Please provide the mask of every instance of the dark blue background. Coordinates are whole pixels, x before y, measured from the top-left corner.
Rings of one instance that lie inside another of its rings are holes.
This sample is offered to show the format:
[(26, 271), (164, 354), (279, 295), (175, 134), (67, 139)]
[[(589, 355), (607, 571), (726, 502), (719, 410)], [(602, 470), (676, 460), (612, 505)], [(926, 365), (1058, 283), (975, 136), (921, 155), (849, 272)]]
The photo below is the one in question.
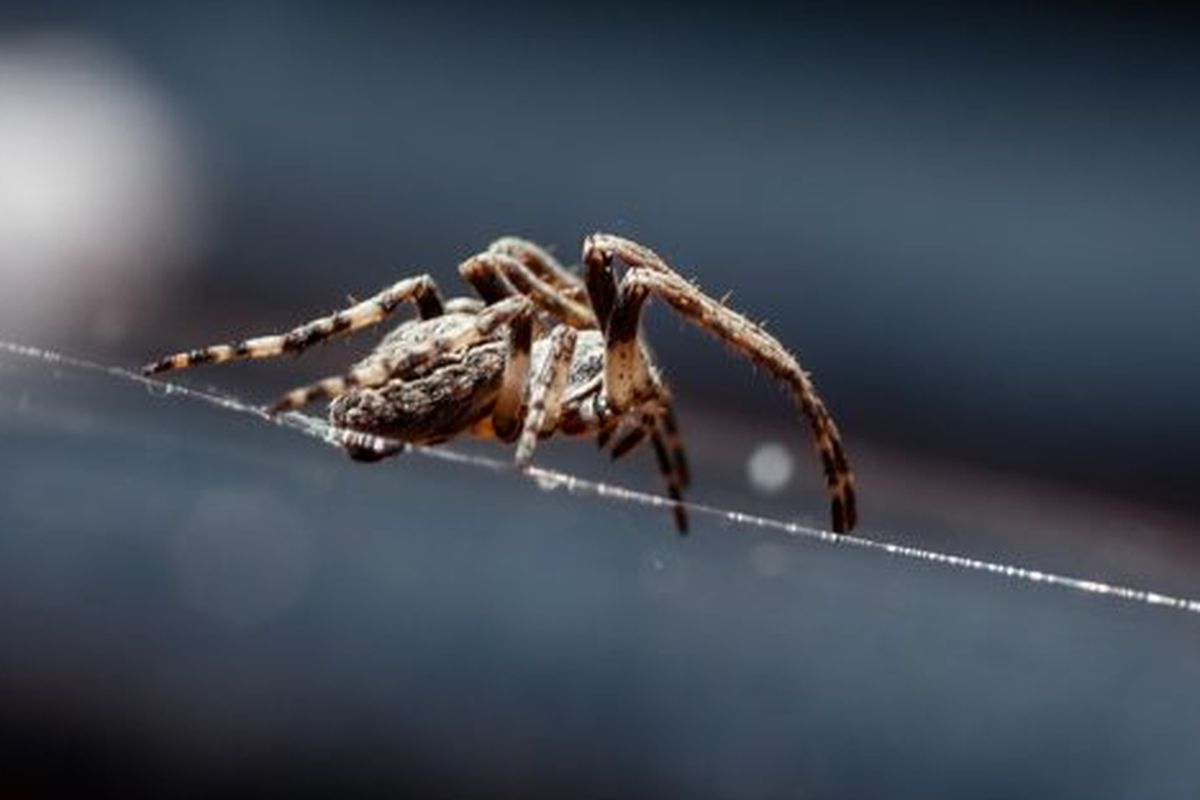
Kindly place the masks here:
[[(1059, 6), (1037, 11), (888, 4), (751, 4), (735, 8), (697, 4), (516, 5), (347, 3), (161, 4), (118, 2), (96, 7), (41, 2), (16, 14), (15, 30), (80, 32), (115, 46), (154, 82), (187, 122), (209, 184), (211, 225), (202, 260), (155, 327), (144, 302), (129, 356), (178, 340), (181, 320), (209, 316), (197, 336), (296, 318), (422, 269), (452, 285), (458, 261), (505, 232), (526, 235), (574, 258), (585, 233), (610, 229), (653, 245), (715, 294), (726, 293), (795, 347), (855, 436), (1197, 509), (1191, 475), (1199, 465), (1200, 277), (1200, 63), (1195, 12), (1165, 4)], [(734, 369), (667, 323), (657, 323), (655, 342), (682, 393), (703, 403), (754, 404), (745, 384), (719, 379)]]
[[(709, 5), (152, 3), (9, 3), (10, 37), (66, 32), (96, 39), (126, 56), (185, 119), (207, 186), (208, 232), (193, 269), (160, 293), (127, 299), (135, 323), (119, 341), (97, 342), (67, 321), (50, 343), (133, 366), (163, 351), (286, 325), (421, 270), (454, 287), (454, 264), (502, 233), (528, 235), (572, 260), (585, 233), (601, 228), (640, 239), (794, 346), (847, 433), (862, 483), (865, 534), (1196, 595), (1200, 372), (1200, 40), (1195, 12), (1166, 4), (1060, 6), (1039, 11), (891, 4)], [(3, 357), (0, 416), (0, 631), (0, 785), (41, 793), (206, 794), (258, 787), (444, 796), (1192, 797), (1195, 790), (1200, 650), (1193, 618), (754, 534), (701, 519), (690, 540), (672, 539), (665, 515), (540, 492), (519, 481), (412, 457), (369, 469), (266, 426), (76, 375), (55, 378)], [(695, 445), (699, 500), (823, 523), (816, 471), (785, 403), (766, 381), (658, 308), (649, 327)], [(303, 361), (183, 375), (258, 399), (343, 365), (355, 350), (335, 345)], [(742, 467), (761, 439), (788, 441), (802, 460), (794, 491), (766, 498), (745, 490)], [(546, 461), (632, 485), (655, 487), (645, 453), (611, 472), (582, 445), (546, 449)], [(191, 560), (208, 566), (212, 584), (189, 577)]]

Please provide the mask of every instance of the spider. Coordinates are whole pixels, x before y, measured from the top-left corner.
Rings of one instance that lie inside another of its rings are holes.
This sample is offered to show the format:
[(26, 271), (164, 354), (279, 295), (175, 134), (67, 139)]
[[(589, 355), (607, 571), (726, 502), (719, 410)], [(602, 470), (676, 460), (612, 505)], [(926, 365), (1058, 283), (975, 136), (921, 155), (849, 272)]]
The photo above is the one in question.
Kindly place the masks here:
[[(515, 464), (524, 469), (530, 462), (539, 439), (558, 434), (592, 436), (617, 459), (649, 439), (667, 486), (678, 531), (688, 530), (681, 494), (689, 482), (689, 471), (669, 391), (640, 334), (642, 307), (652, 293), (785, 384), (808, 420), (823, 466), (835, 532), (848, 532), (857, 522), (854, 481), (836, 424), (796, 359), (771, 334), (687, 281), (649, 248), (614, 235), (595, 233), (583, 243), (584, 277), (566, 269), (542, 247), (515, 237), (501, 238), (457, 268), (479, 296), (444, 300), (430, 275), (403, 279), (370, 298), (286, 332), (181, 352), (144, 366), (146, 376), (203, 364), (295, 354), (330, 338), (382, 322), (404, 302), (413, 302), (418, 316), (393, 328), (372, 352), (344, 373), (288, 392), (269, 409), (272, 414), (299, 409), (320, 398), (330, 399), (330, 422), (348, 433), (341, 443), (353, 459), (371, 462), (403, 450), (404, 443), (431, 445), (468, 433), (516, 444)], [(355, 433), (386, 437), (390, 448), (380, 451)], [(619, 281), (613, 267), (617, 261), (626, 267)]]

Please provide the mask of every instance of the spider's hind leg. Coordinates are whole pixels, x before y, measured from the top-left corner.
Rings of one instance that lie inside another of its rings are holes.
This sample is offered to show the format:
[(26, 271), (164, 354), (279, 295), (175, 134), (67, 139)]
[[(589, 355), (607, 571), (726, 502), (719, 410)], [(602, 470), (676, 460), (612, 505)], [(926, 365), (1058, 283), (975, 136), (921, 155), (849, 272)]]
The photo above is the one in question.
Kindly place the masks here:
[(269, 358), (289, 353), (297, 354), (316, 344), (335, 336), (379, 323), (405, 301), (413, 301), (422, 320), (442, 315), (444, 307), (440, 293), (433, 279), (426, 274), (396, 282), (372, 297), (324, 317), (312, 320), (285, 333), (265, 335), (230, 344), (220, 344), (178, 353), (162, 358), (143, 367), (142, 372), (147, 375), (209, 363), (220, 363), (233, 360)]
[(503, 326), (530, 315), (533, 311), (529, 300), (521, 296), (514, 296), (484, 308), (466, 324), (442, 335), (427, 339), (402, 351), (369, 357), (343, 375), (331, 377), (287, 393), (269, 409), (269, 413), (275, 414), (300, 408), (319, 398), (333, 399), (354, 388), (370, 388), (382, 385), (395, 375), (407, 372), (443, 355), (471, 345), (492, 336)]

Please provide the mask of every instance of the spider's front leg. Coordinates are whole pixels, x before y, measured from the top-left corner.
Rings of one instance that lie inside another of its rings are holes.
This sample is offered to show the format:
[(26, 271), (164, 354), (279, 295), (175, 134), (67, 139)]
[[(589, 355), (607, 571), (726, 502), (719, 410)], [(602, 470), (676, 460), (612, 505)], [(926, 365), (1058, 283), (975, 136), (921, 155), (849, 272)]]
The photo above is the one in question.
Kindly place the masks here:
[[(650, 293), (656, 294), (692, 323), (710, 332), (786, 384), (808, 420), (823, 465), (830, 502), (833, 530), (840, 533), (851, 530), (857, 521), (855, 484), (836, 423), (819, 397), (809, 377), (781, 343), (759, 326), (713, 299), (680, 276), (650, 249), (618, 237), (598, 233), (585, 240), (583, 255), (588, 272), (587, 284), (599, 316), (604, 317), (599, 306), (610, 308), (607, 318), (609, 362), (606, 366), (606, 389), (610, 394), (609, 402), (619, 405), (635, 401), (648, 369), (637, 333), (642, 307)], [(618, 258), (630, 268), (617, 286), (612, 271), (613, 260)]]

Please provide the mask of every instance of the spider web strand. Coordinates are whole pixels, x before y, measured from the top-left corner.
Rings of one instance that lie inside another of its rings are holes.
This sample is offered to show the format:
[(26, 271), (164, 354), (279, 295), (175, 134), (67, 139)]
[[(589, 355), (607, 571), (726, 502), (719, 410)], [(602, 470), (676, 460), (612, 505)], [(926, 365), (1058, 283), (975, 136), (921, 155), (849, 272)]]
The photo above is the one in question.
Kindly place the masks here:
[[(1200, 600), (998, 562), (900, 544), (882, 539), (836, 533), (795, 523), (692, 502), (682, 502), (688, 512), (721, 520), (730, 525), (769, 531), (787, 536), (879, 553), (899, 558), (987, 574), (1017, 582), (1046, 585), (1123, 601), (1200, 614)], [(176, 396), (232, 412), (249, 415), (338, 447), (348, 442), (379, 452), (402, 450), (445, 461), (501, 473), (515, 472), (511, 462), (451, 450), (411, 445), (384, 437), (338, 428), (323, 420), (296, 411), (272, 417), (264, 409), (229, 396), (145, 377), (138, 372), (0, 339), (0, 351), (49, 365), (100, 374), (140, 384), (160, 396)], [(524, 473), (545, 490), (565, 489), (568, 493), (670, 510), (676, 502), (664, 496), (579, 477), (559, 471), (533, 466)]]

